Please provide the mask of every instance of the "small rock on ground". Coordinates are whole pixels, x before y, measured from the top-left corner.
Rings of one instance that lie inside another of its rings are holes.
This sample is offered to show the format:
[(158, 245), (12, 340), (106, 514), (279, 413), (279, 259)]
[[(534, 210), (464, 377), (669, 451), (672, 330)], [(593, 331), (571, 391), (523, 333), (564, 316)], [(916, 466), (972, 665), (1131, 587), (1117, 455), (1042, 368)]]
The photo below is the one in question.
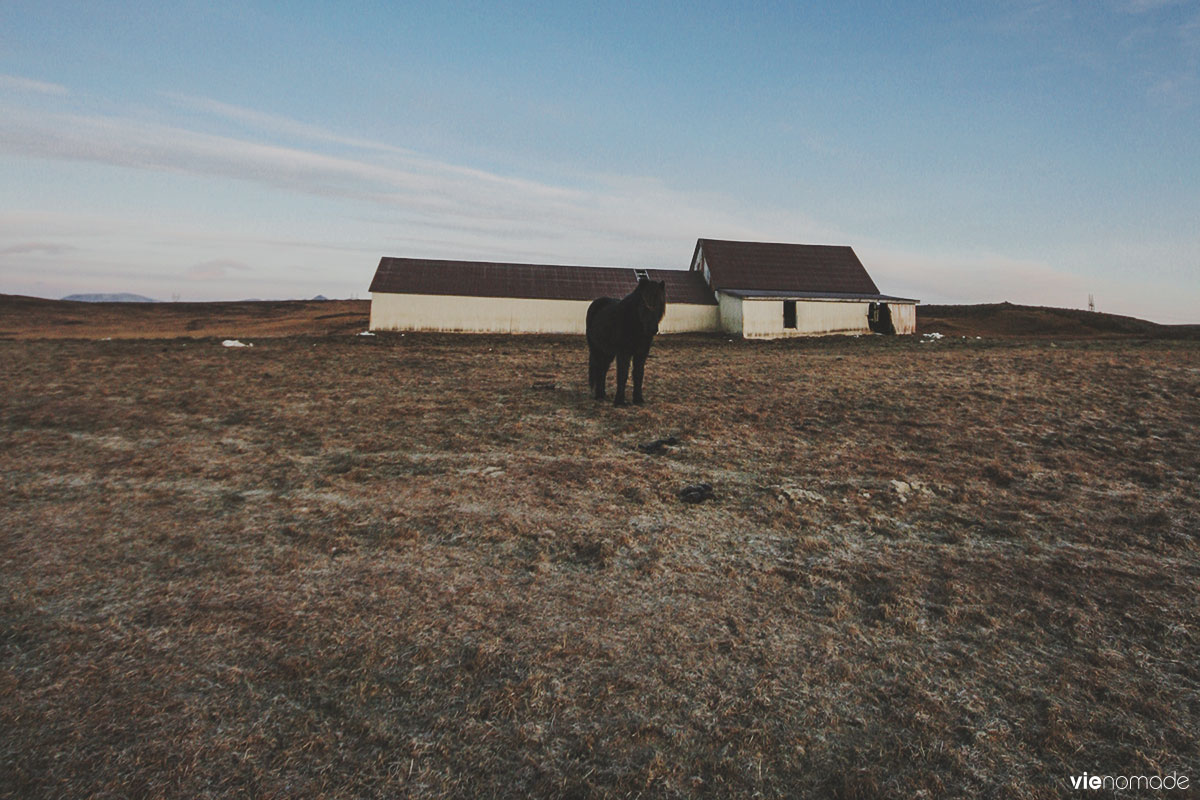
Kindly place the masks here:
[(716, 498), (712, 485), (708, 483), (700, 483), (686, 486), (678, 493), (679, 498), (684, 502), (693, 504)]
[(667, 437), (654, 440), (637, 445), (638, 450), (647, 454), (658, 454), (664, 452), (667, 447), (671, 446), (675, 446), (679, 444), (678, 438), (672, 435)]

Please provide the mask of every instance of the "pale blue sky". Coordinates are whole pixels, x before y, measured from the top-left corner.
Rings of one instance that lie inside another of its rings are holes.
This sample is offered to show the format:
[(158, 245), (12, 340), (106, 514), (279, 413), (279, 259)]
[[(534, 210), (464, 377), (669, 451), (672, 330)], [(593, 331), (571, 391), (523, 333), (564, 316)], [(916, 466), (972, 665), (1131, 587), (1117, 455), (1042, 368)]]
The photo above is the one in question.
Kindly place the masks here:
[(125, 291), (186, 300), (325, 296), (363, 296), (380, 255), (686, 268), (697, 236), (852, 245), (883, 291), (933, 302), (1012, 302), (1082, 307), (1093, 292), (1099, 309), (1169, 322), (1200, 322), (1200, 0), (1010, 0), (992, 3), (698, 3), (619, 4), (131, 2), (0, 2), (0, 291), (54, 297), (74, 292)]

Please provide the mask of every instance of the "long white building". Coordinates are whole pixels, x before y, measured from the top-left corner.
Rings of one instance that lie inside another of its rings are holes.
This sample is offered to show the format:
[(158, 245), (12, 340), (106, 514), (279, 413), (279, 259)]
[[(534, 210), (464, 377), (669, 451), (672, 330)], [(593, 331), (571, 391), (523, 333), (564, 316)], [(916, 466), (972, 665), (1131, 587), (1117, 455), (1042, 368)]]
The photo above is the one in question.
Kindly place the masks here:
[(381, 331), (445, 331), (527, 333), (584, 333), (587, 306), (598, 296), (621, 297), (633, 290), (641, 276), (666, 283), (667, 310), (659, 332), (723, 332), (754, 338), (881, 332), (905, 334), (915, 333), (917, 300), (882, 295), (850, 247), (748, 242), (699, 239), (688, 270), (587, 267), (398, 258), (382, 257), (371, 285), (371, 329)]

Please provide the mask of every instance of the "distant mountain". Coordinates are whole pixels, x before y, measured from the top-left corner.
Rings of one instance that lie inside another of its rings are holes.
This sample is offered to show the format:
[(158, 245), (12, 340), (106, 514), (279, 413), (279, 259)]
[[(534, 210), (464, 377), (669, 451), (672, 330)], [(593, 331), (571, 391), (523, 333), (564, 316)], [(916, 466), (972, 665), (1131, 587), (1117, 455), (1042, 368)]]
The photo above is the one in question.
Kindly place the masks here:
[(150, 303), (159, 302), (151, 298), (136, 294), (128, 293), (99, 293), (95, 294), (73, 294), (60, 298), (65, 301), (88, 302), (117, 302), (140, 303)]
[(326, 301), (329, 299), (323, 295), (319, 294), (312, 298), (312, 301)]

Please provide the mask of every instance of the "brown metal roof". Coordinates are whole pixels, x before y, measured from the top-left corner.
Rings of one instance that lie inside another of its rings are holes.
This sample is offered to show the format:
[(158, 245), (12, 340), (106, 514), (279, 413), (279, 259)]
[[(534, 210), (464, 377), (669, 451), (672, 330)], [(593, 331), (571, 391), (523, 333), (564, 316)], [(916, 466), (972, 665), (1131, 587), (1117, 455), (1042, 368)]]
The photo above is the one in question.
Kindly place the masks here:
[[(850, 246), (839, 246), (746, 242), (708, 239), (698, 239), (696, 252), (702, 252), (711, 275), (712, 289), (728, 291), (738, 290), (784, 294), (842, 293), (846, 294), (879, 295), (879, 290)], [(698, 263), (694, 254), (692, 264)]]
[[(392, 293), (577, 300), (590, 300), (601, 296), (622, 297), (632, 291), (638, 283), (634, 268), (591, 267), (456, 261), (383, 257), (380, 262), (369, 290), (373, 292)], [(716, 300), (699, 273), (687, 270), (644, 270), (652, 280), (665, 282), (667, 303), (716, 305)]]

